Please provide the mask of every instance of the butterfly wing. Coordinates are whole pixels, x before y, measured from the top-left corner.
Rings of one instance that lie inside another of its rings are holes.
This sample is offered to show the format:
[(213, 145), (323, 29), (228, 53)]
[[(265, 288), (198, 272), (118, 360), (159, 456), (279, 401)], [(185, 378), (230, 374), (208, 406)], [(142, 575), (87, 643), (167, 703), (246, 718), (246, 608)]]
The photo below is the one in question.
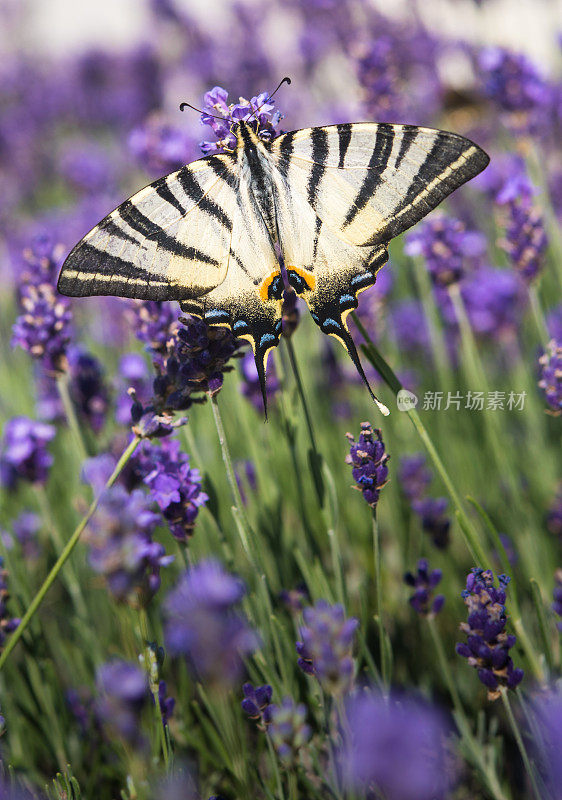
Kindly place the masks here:
[(299, 130), (279, 137), (271, 144), (276, 211), (281, 247), (291, 285), (306, 300), (316, 324), (342, 342), (365, 380), (354, 345), (346, 325), (346, 316), (358, 303), (358, 294), (375, 283), (377, 271), (389, 257), (386, 248), (390, 240), (417, 222), (455, 189), (484, 169), (490, 159), (477, 145), (455, 134), (413, 126), (367, 123), (358, 123)]
[(220, 284), (226, 276), (229, 258), (233, 222), (228, 211), (234, 205), (232, 183), (235, 179), (236, 163), (230, 154), (212, 156), (196, 161), (142, 189), (101, 221), (75, 246), (65, 261), (58, 282), (58, 290), (67, 296), (112, 295), (150, 300), (178, 300), (200, 296)]

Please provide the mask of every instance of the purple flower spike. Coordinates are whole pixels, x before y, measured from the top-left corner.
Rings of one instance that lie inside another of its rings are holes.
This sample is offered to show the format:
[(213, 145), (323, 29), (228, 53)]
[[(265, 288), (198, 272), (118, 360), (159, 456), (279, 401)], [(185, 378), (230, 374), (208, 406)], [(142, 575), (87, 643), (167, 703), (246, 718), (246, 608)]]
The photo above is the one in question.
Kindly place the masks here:
[(243, 669), (243, 658), (255, 650), (258, 645), (258, 637), (250, 627), (246, 618), (235, 609), (247, 590), (239, 579), (227, 573), (217, 561), (206, 560), (184, 572), (175, 588), (169, 593), (166, 602), (167, 620), (165, 630), (165, 637), (170, 653), (183, 656), (194, 676), (199, 680), (209, 683), (215, 688), (227, 688), (237, 684)]
[(208, 496), (202, 491), (199, 471), (190, 467), (189, 457), (180, 450), (179, 441), (166, 439), (160, 445), (144, 442), (134, 461), (135, 467), (145, 484), (149, 487), (152, 499), (156, 502), (168, 524), (172, 534), (177, 540), (185, 543), (192, 536), (199, 510), (208, 502)]
[(27, 351), (33, 359), (40, 360), (48, 372), (60, 372), (65, 370), (65, 357), (67, 346), (70, 340), (70, 329), (72, 318), (68, 300), (57, 293), (50, 283), (42, 283), (38, 285), (30, 284), (23, 286), (20, 301), (22, 312), (13, 325), (12, 346), (18, 346)]
[(140, 719), (142, 711), (149, 697), (149, 692), (147, 676), (136, 664), (120, 660), (115, 660), (105, 664), (98, 670), (96, 683), (98, 694), (96, 705), (97, 716), (101, 720), (108, 732), (121, 738), (131, 745), (143, 747), (144, 743), (144, 738), (140, 732)]
[(399, 478), (404, 493), (410, 502), (421, 499), (432, 480), (432, 474), (426, 465), (426, 456), (422, 453), (416, 453), (411, 455), (400, 457)]
[(46, 446), (55, 436), (55, 428), (50, 425), (32, 420), (23, 416), (13, 418), (6, 423), (0, 453), (0, 484), (10, 490), (15, 489), (20, 480), (36, 484), (46, 484), (49, 470), (53, 462), (53, 456), (47, 451)]
[(505, 632), (507, 617), (505, 606), (506, 590), (510, 577), (505, 575), (498, 575), (499, 588), (494, 587), (493, 571), (475, 567), (467, 577), (466, 589), (462, 594), (468, 609), (468, 619), (466, 623), (461, 623), (460, 628), (467, 636), (467, 641), (456, 644), (456, 653), (467, 659), (469, 664), (477, 669), (478, 678), (488, 689), (488, 700), (498, 699), (502, 686), (513, 690), (523, 679), (523, 670), (515, 668), (509, 652), (516, 642), (516, 637)]
[(269, 685), (258, 686), (254, 687), (251, 683), (245, 683), (242, 688), (244, 697), (241, 703), (242, 708), (249, 718), (258, 721), (258, 727), (264, 730), (270, 721), (270, 714), (272, 694), (272, 687)]
[(541, 211), (533, 205), (530, 195), (526, 193), (519, 196), (507, 203), (507, 215), (505, 235), (499, 244), (508, 254), (515, 269), (526, 283), (530, 283), (537, 275), (542, 267), (548, 240)]
[(233, 150), (237, 140), (233, 130), (237, 122), (244, 121), (250, 123), (258, 135), (265, 141), (271, 141), (279, 132), (278, 126), (283, 116), (279, 111), (274, 111), (274, 103), (266, 92), (254, 97), (249, 101), (241, 97), (238, 104), (227, 104), (228, 95), (227, 91), (217, 86), (204, 95), (204, 106), (205, 112), (201, 116), (201, 124), (210, 126), (218, 141), (204, 141), (200, 143), (201, 149), (205, 155), (226, 150)]
[(423, 530), (430, 535), (433, 543), (438, 549), (445, 549), (449, 543), (449, 535), (451, 522), (446, 513), (448, 506), (448, 500), (445, 498), (437, 498), (427, 497), (422, 499), (413, 501), (412, 506), (413, 510), (420, 516)]
[(351, 737), (348, 749), (343, 754), (346, 782), (363, 793), (365, 784), (374, 784), (384, 797), (394, 800), (441, 800), (447, 794), (448, 782), (444, 744), (447, 731), (440, 713), (434, 708), (408, 696), (384, 697), (375, 692), (369, 691), (356, 696), (349, 705), (347, 712)]
[(301, 641), (297, 642), (296, 649), (299, 656), (298, 665), (306, 674), (316, 676), (326, 692), (335, 695), (341, 695), (349, 692), (353, 685), (355, 668), (352, 653), (355, 635), (359, 622), (354, 618), (346, 618), (342, 605), (331, 605), (320, 599), (315, 606), (305, 608), (303, 612), (304, 625), (300, 629)]
[(352, 475), (357, 484), (356, 488), (361, 491), (366, 502), (374, 509), (377, 505), (381, 488), (388, 482), (388, 469), (386, 465), (389, 457), (385, 450), (381, 430), (373, 429), (369, 422), (361, 423), (361, 433), (357, 443), (350, 433), (346, 434), (350, 444), (350, 453), (346, 458), (346, 463), (353, 465)]
[(87, 421), (95, 433), (99, 433), (104, 424), (109, 405), (109, 394), (104, 379), (103, 368), (97, 358), (80, 347), (73, 346), (68, 349), (67, 356), (70, 379), (69, 391), (72, 401), (78, 412), (79, 416)]
[(544, 391), (547, 402), (549, 406), (548, 412), (555, 416), (562, 414), (562, 345), (552, 339), (548, 344), (546, 352), (538, 359), (541, 366), (541, 378), (538, 384), (540, 388)]
[(446, 287), (458, 282), (463, 276), (467, 267), (474, 268), (485, 251), (485, 239), (482, 234), (467, 230), (462, 222), (456, 219), (437, 214), (427, 221), (418, 226), (406, 238), (405, 252), (413, 256), (423, 256), (434, 285), (441, 287)]
[(304, 704), (297, 704), (289, 697), (285, 697), (280, 705), (270, 705), (270, 720), (268, 731), (276, 751), (280, 759), (285, 765), (290, 766), (295, 764), (298, 756), (299, 750), (307, 743), (311, 736), (311, 729), (306, 723), (306, 709)]
[(446, 598), (442, 595), (434, 596), (434, 590), (440, 582), (442, 578), (442, 570), (436, 569), (430, 572), (427, 559), (419, 559), (417, 566), (417, 574), (409, 572), (405, 574), (404, 579), (405, 583), (415, 589), (414, 594), (410, 597), (409, 602), (417, 613), (423, 616), (436, 615), (442, 608)]
[(127, 602), (134, 606), (147, 604), (160, 587), (160, 568), (167, 566), (174, 560), (174, 556), (166, 556), (162, 545), (152, 540), (152, 533), (160, 518), (152, 511), (149, 502), (141, 490), (135, 490), (129, 495), (123, 486), (117, 485), (105, 491), (101, 498), (96, 512), (89, 524), (85, 538), (90, 547), (89, 562), (94, 571), (104, 576), (110, 591), (118, 602)]

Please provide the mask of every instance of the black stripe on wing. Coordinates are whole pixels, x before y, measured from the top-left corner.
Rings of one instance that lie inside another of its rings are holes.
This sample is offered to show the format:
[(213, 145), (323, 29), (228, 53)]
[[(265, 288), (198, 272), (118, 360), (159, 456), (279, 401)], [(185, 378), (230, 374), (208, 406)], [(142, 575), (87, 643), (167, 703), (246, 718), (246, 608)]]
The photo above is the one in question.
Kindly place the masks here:
[[(187, 166), (178, 171), (176, 176), (182, 189), (192, 202), (196, 204), (199, 209), (210, 216), (228, 230), (232, 229), (232, 221), (220, 206), (206, 195), (200, 185), (196, 180), (196, 176)], [(216, 174), (223, 178), (225, 172), (224, 165), (221, 165), (221, 172)]]
[(375, 144), (371, 157), (367, 166), (367, 173), (353, 203), (346, 216), (343, 227), (350, 225), (359, 213), (367, 204), (374, 194), (382, 180), (381, 176), (388, 164), (393, 145), (395, 133), (394, 126), (386, 123), (380, 123), (377, 128)]
[(312, 165), (307, 184), (307, 195), (308, 201), (313, 208), (315, 208), (317, 191), (321, 180), (325, 172), (325, 165), (328, 154), (328, 136), (326, 132), (323, 128), (313, 128), (311, 133), (312, 151)]
[(345, 157), (351, 141), (352, 135), (352, 123), (346, 123), (342, 124), (338, 124), (337, 129), (339, 137), (339, 152), (338, 169), (345, 169)]

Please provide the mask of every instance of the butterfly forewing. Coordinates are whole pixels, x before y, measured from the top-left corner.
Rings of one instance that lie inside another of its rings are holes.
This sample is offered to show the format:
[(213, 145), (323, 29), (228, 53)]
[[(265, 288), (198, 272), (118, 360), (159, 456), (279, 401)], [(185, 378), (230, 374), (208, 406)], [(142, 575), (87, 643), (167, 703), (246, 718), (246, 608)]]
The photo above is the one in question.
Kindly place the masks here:
[(344, 240), (356, 245), (373, 245), (385, 243), (417, 222), (454, 190), (484, 169), (490, 159), (475, 143), (455, 134), (412, 126), (369, 123), (355, 123), (300, 130), (279, 136), (271, 145), (272, 156), (279, 168), (314, 208), (319, 218)]
[(232, 232), (232, 219), (227, 209), (237, 207), (237, 188), (228, 177), (233, 175), (235, 162), (229, 154), (202, 159), (184, 167), (177, 172), (159, 179), (134, 195), (105, 218), (77, 244), (64, 263), (59, 279), (58, 287), (60, 292), (69, 296), (110, 295), (156, 300), (169, 299), (185, 299), (200, 296), (221, 283), (227, 272)]

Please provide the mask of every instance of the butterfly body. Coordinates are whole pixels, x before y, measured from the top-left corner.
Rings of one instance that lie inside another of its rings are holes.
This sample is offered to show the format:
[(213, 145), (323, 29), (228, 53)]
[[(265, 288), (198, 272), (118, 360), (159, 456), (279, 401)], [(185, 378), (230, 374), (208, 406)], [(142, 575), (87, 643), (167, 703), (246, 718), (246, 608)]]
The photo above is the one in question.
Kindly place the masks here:
[(260, 138), (251, 123), (241, 122), (236, 125), (236, 144), (233, 151), (200, 159), (144, 188), (105, 218), (73, 249), (62, 268), (58, 290), (72, 296), (107, 294), (154, 300), (179, 300), (182, 309), (214, 325), (224, 325), (251, 342), (265, 398), (265, 368), (268, 352), (279, 343), (281, 332), (281, 306), (284, 287), (277, 250), (283, 259), (287, 281), (308, 305), (315, 323), (343, 344), (366, 382), (345, 318), (357, 306), (359, 293), (375, 284), (376, 273), (388, 258), (387, 243), (427, 214), (452, 191), (486, 167), (489, 158), (478, 146), (457, 134), (405, 125), (351, 123), (287, 132), (269, 142)]

